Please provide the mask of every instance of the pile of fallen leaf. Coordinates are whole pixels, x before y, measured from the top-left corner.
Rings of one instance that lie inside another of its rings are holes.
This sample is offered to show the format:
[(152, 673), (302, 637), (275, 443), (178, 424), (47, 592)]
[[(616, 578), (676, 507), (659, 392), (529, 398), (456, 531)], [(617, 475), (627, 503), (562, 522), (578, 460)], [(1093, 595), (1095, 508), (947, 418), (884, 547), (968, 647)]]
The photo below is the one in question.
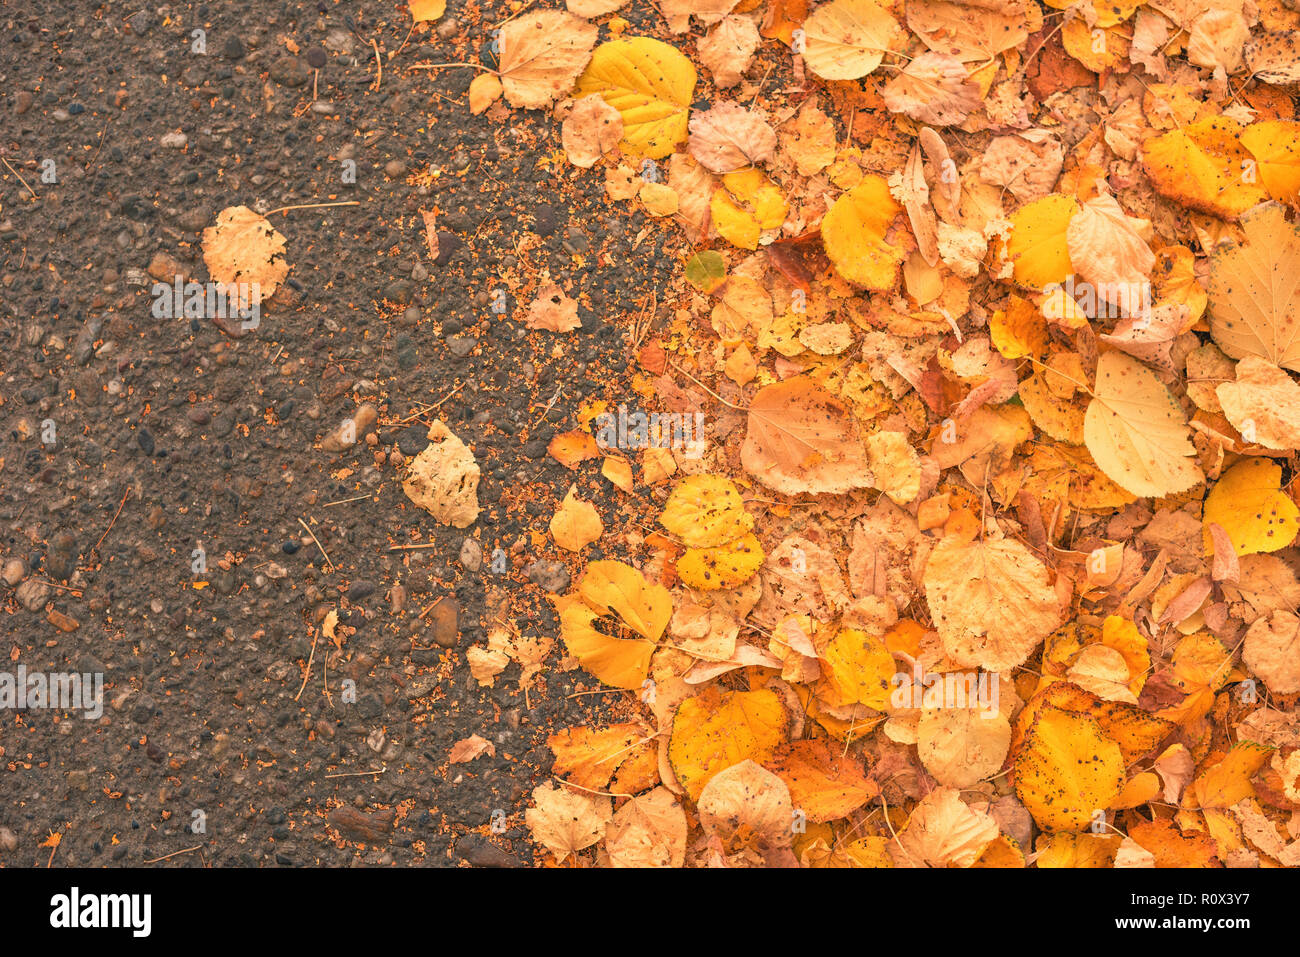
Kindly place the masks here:
[[(1300, 232), (1288, 218), (1300, 195), (1300, 13), (1294, 0), (966, 0), (657, 0), (656, 37), (631, 35), (625, 0), (567, 0), (567, 10), (527, 10), (501, 26), (499, 64), (485, 64), (469, 89), (470, 109), (508, 124), (511, 108), (554, 110), (569, 163), (604, 179), (610, 203), (637, 203), (676, 239), (681, 264), (651, 337), (637, 345), (636, 396), (610, 396), (583, 409), (583, 429), (556, 438), (551, 454), (575, 471), (595, 466), (634, 510), (652, 502), (658, 527), (608, 529), (572, 489), (550, 527), (554, 542), (575, 555), (575, 587), (555, 601), (566, 660), (627, 695), (628, 721), (554, 735), (555, 780), (536, 789), (526, 824), (557, 861), (605, 865), (1042, 867), (1289, 866), (1300, 863), (1300, 635), (1295, 456), (1300, 437)], [(617, 407), (706, 415), (707, 448), (608, 448), (593, 439), (599, 416)], [(577, 324), (565, 291), (545, 278), (527, 315), (527, 326), (563, 336)], [(997, 692), (996, 699), (945, 699), (945, 674)], [(581, 562), (595, 540), (642, 560)], [(477, 657), (511, 658), (504, 635)]]

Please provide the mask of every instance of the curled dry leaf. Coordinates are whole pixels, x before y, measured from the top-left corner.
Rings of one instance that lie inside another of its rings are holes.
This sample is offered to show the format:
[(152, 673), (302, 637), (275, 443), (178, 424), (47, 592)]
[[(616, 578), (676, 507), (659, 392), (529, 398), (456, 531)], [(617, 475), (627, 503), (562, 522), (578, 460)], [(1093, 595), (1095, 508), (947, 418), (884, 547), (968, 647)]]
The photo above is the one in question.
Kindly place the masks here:
[(685, 812), (677, 798), (667, 789), (661, 786), (644, 795), (633, 798), (616, 811), (606, 830), (606, 849), (613, 867), (682, 867), (685, 861), (688, 826)]
[(722, 102), (708, 110), (692, 116), (689, 123), (690, 136), (689, 151), (706, 169), (716, 173), (728, 173), (758, 164), (770, 157), (776, 148), (777, 135), (760, 114), (732, 102)]
[(975, 809), (962, 801), (957, 790), (940, 786), (929, 793), (917, 805), (895, 843), (890, 845), (889, 852), (899, 867), (971, 867), (999, 834), (998, 825), (987, 812)]
[(547, 784), (535, 789), (532, 794), (534, 805), (526, 810), (525, 819), (534, 841), (546, 847), (561, 861), (600, 840), (612, 816), (611, 800), (607, 797), (585, 794)]
[(623, 122), (621, 114), (598, 95), (590, 94), (577, 100), (562, 126), (562, 142), (570, 163), (580, 168), (590, 168), (607, 152), (615, 147), (623, 137)]
[(948, 537), (931, 551), (923, 576), (926, 599), (945, 651), (954, 663), (962, 667), (978, 667), (998, 673), (1022, 664), (1032, 652), (1061, 622), (1060, 601), (1049, 580), (1048, 569), (1027, 547), (1012, 539), (968, 542)]
[(732, 854), (745, 849), (753, 850), (763, 857), (775, 850), (789, 847), (792, 837), (793, 802), (788, 788), (781, 778), (751, 760), (744, 760), (712, 776), (702, 790), (697, 802), (701, 825), (706, 833), (719, 839), (728, 854)]
[(512, 106), (529, 109), (543, 109), (566, 94), (589, 61), (598, 33), (598, 27), (568, 13), (550, 10), (529, 12), (501, 26), (499, 73), (505, 97)]
[(1226, 418), (1247, 442), (1278, 450), (1300, 449), (1300, 387), (1290, 375), (1267, 360), (1248, 354), (1237, 364), (1235, 381), (1218, 384), (1215, 392)]
[(1277, 611), (1269, 616), (1256, 619), (1246, 634), (1243, 652), (1243, 661), (1267, 686), (1273, 694), (1288, 695), (1300, 692), (1300, 618), (1291, 612)]
[(715, 86), (721, 89), (727, 89), (739, 83), (760, 43), (760, 35), (752, 20), (745, 16), (727, 16), (698, 41), (697, 48), (701, 63), (712, 72)]
[(441, 420), (435, 420), (428, 432), (429, 445), (410, 461), (408, 474), (403, 483), (403, 491), (411, 501), (432, 514), (438, 522), (460, 528), (468, 527), (476, 520), (480, 511), (477, 494), (480, 470), (472, 452)]
[(223, 209), (212, 226), (203, 231), (203, 250), (204, 260), (213, 281), (229, 287), (227, 294), (243, 309), (269, 298), (288, 276), (288, 265), (284, 258), (286, 240), (266, 218), (243, 205)]
[(424, 225), (426, 248), (432, 260), (438, 260), (440, 244), (436, 224), (436, 213), (421, 208), (419, 211)]
[(975, 80), (967, 75), (966, 67), (958, 58), (946, 54), (927, 52), (916, 57), (898, 74), (886, 84), (883, 93), (884, 102), (891, 111), (903, 113), (917, 122), (940, 126), (956, 125), (981, 106), (980, 90)]
[(491, 757), (495, 755), (495, 747), (492, 742), (475, 734), (455, 743), (450, 750), (449, 759), (449, 764), (467, 763), (482, 755), (486, 754)]
[(837, 494), (873, 485), (865, 452), (848, 409), (840, 401), (803, 375), (762, 388), (751, 401), (745, 440), (741, 452), (742, 465), (756, 480), (783, 494)]
[(556, 332), (569, 332), (582, 327), (578, 315), (578, 302), (568, 297), (560, 286), (553, 282), (548, 282), (540, 287), (535, 298), (529, 307), (522, 320), (525, 326), (530, 329), (538, 329)]

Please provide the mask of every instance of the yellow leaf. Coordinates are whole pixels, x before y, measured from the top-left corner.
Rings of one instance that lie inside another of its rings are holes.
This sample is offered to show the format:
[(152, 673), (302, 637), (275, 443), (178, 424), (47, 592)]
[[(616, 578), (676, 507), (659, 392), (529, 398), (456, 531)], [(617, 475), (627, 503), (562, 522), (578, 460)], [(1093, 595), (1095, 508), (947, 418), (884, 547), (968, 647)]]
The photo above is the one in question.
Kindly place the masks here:
[(597, 47), (585, 72), (578, 80), (575, 97), (598, 93), (621, 114), (624, 126), (623, 152), (657, 160), (672, 153), (676, 145), (686, 139), (690, 106), (696, 80), (696, 71), (690, 60), (673, 46), (648, 37), (636, 37), (609, 41)]
[(797, 740), (784, 749), (767, 766), (788, 785), (795, 808), (804, 811), (810, 822), (823, 822), (843, 818), (879, 794), (879, 787), (867, 774), (860, 760), (826, 738)]
[(1300, 228), (1286, 221), (1283, 206), (1269, 202), (1241, 220), (1245, 241), (1221, 246), (1212, 254), (1209, 296), (1210, 334), (1227, 355), (1239, 359), (1248, 355), (1259, 356), (1280, 367), (1300, 372)]
[(1047, 567), (1024, 545), (1013, 539), (966, 542), (950, 537), (939, 543), (931, 553), (923, 575), (926, 599), (945, 651), (958, 667), (981, 667), (996, 673), (1021, 665), (1040, 642), (1057, 627), (1062, 617), (1058, 596), (1050, 583)]
[(678, 561), (677, 570), (682, 582), (689, 587), (707, 591), (735, 588), (752, 578), (763, 563), (764, 552), (756, 536), (751, 533), (720, 546), (704, 548), (688, 548)]
[(1193, 792), (1199, 806), (1203, 808), (1229, 808), (1246, 799), (1255, 797), (1256, 792), (1251, 780), (1269, 759), (1275, 749), (1254, 742), (1244, 741), (1234, 746), (1222, 759), (1201, 773), (1193, 784)]
[(1126, 782), (1119, 794), (1111, 803), (1110, 809), (1118, 810), (1129, 809), (1143, 806), (1157, 798), (1161, 790), (1161, 781), (1156, 773), (1148, 771), (1137, 774)]
[(746, 512), (739, 489), (729, 478), (721, 475), (700, 474), (687, 477), (676, 486), (667, 501), (660, 522), (687, 546), (693, 548), (707, 548), (726, 544), (748, 533), (753, 528), (753, 518)]
[(1013, 754), (1018, 752), (1029, 729), (1040, 709), (1051, 708), (1084, 714), (1096, 720), (1106, 736), (1117, 744), (1126, 764), (1142, 759), (1175, 729), (1172, 722), (1155, 716), (1136, 706), (1118, 701), (1106, 701), (1068, 681), (1054, 681), (1032, 697), (1016, 719), (1011, 748)]
[(714, 225), (720, 236), (739, 248), (757, 249), (763, 230), (779, 227), (786, 217), (786, 202), (781, 190), (757, 168), (725, 174), (722, 178), (723, 188), (713, 191), (710, 201), (710, 210)]
[(1040, 836), (1035, 864), (1039, 868), (1108, 868), (1112, 866), (1122, 838), (1115, 834), (1099, 835), (1088, 833), (1077, 834), (1064, 832)]
[(1120, 792), (1124, 779), (1124, 762), (1118, 745), (1103, 733), (1098, 723), (1089, 716), (1046, 706), (1038, 711), (1015, 759), (1015, 788), (1017, 795), (1040, 827), (1047, 831), (1079, 831), (1092, 822), (1095, 811), (1107, 809)]
[(828, 642), (818, 642), (819, 656), (823, 666), (821, 677), (816, 685), (817, 694), (830, 708), (839, 708), (852, 705), (864, 705), (877, 711), (888, 710), (893, 687), (891, 680), (897, 670), (893, 657), (881, 639), (856, 629), (838, 628)]
[(1253, 159), (1239, 141), (1240, 125), (1227, 117), (1212, 117), (1146, 140), (1142, 145), (1143, 167), (1159, 193), (1187, 207), (1232, 221), (1249, 209), (1267, 198), (1267, 193), (1260, 186), (1244, 181), (1245, 162)]
[(708, 781), (720, 772), (747, 759), (761, 763), (769, 761), (788, 738), (789, 716), (780, 696), (768, 689), (753, 691), (724, 691), (711, 684), (699, 695), (683, 701), (674, 717), (668, 750), (670, 764), (678, 780), (693, 800), (697, 800)]
[(1257, 162), (1259, 180), (1273, 199), (1293, 204), (1300, 200), (1300, 123), (1292, 121), (1271, 120), (1252, 124), (1241, 133), (1240, 141)]
[(848, 281), (872, 290), (883, 290), (892, 287), (904, 255), (902, 249), (884, 242), (884, 234), (901, 210), (890, 193), (886, 180), (879, 176), (867, 175), (859, 184), (838, 197), (823, 219), (821, 229), (824, 247), (838, 274)]
[(553, 539), (558, 546), (569, 551), (578, 552), (599, 538), (604, 530), (603, 524), (594, 505), (580, 500), (576, 497), (576, 487), (571, 487), (552, 519), (550, 523), (550, 531)]
[(500, 80), (496, 75), (484, 73), (478, 75), (471, 81), (468, 93), (470, 110), (475, 115), (479, 115), (488, 109), (503, 94), (503, 87)]
[(414, 23), (429, 21), (435, 21), (442, 17), (446, 9), (446, 0), (408, 0), (408, 4)]
[(1129, 687), (1134, 694), (1139, 694), (1145, 682), (1151, 663), (1147, 639), (1142, 636), (1133, 622), (1118, 615), (1111, 615), (1104, 620), (1100, 639), (1102, 644), (1119, 652), (1126, 662), (1130, 678)]
[(1049, 333), (1043, 316), (1032, 304), (1016, 296), (1012, 296), (1005, 310), (996, 310), (989, 322), (991, 341), (1000, 353), (1009, 360), (1025, 357), (1041, 358), (1045, 353), (1049, 340)]
[(606, 684), (631, 690), (639, 689), (647, 676), (651, 657), (656, 647), (655, 642), (642, 639), (623, 639), (607, 635), (595, 629), (596, 613), (580, 602), (572, 601), (560, 613), (561, 636), (567, 649), (587, 671)]
[(601, 473), (606, 478), (616, 487), (625, 492), (630, 492), (633, 484), (631, 466), (626, 460), (610, 456), (603, 459)]
[(1012, 263), (1014, 281), (1022, 286), (1037, 291), (1045, 291), (1050, 286), (1061, 283), (1073, 272), (1067, 235), (1071, 219), (1080, 209), (1072, 196), (1053, 194), (1023, 206), (1011, 216), (1011, 229), (1002, 255)]
[(585, 726), (565, 729), (547, 738), (547, 745), (555, 755), (553, 772), (577, 785), (592, 790), (604, 790), (618, 767), (638, 751), (653, 747), (648, 740), (639, 748), (635, 747), (644, 737), (639, 725), (632, 723), (622, 723), (603, 728)]
[(595, 561), (589, 563), (579, 588), (579, 595), (593, 608), (603, 615), (612, 612), (618, 615), (626, 625), (650, 641), (658, 641), (672, 613), (672, 600), (667, 588), (647, 583), (641, 572), (625, 564), (614, 561)]
[(1204, 533), (1207, 552), (1214, 553), (1209, 531), (1209, 524), (1218, 524), (1227, 532), (1237, 556), (1281, 550), (1291, 544), (1300, 529), (1300, 508), (1281, 490), (1282, 468), (1268, 459), (1253, 457), (1239, 462), (1221, 476), (1206, 498), (1203, 511)]
[(1195, 255), (1186, 246), (1168, 246), (1157, 250), (1155, 270), (1152, 278), (1154, 298), (1159, 302), (1171, 302), (1186, 305), (1189, 311), (1188, 322), (1198, 321), (1204, 314), (1208, 300), (1207, 293), (1195, 274)]
[(806, 65), (815, 75), (827, 80), (854, 80), (872, 73), (880, 64), (887, 49), (900, 31), (898, 23), (874, 0), (834, 0), (818, 7), (803, 23), (804, 39), (803, 59)]
[(1098, 360), (1095, 393), (1085, 415), (1085, 444), (1099, 468), (1120, 487), (1137, 496), (1164, 496), (1190, 489), (1203, 480), (1183, 410), (1153, 372), (1122, 352), (1108, 352)]
[[(607, 684), (621, 688), (638, 689), (647, 676), (650, 659), (672, 613), (672, 599), (666, 587), (648, 584), (641, 573), (632, 567), (613, 561), (590, 562), (578, 590), (579, 598), (565, 597), (554, 600), (560, 613), (561, 635), (568, 650), (586, 670)], [(604, 634), (595, 627), (597, 616), (612, 614), (641, 637), (626, 639)]]

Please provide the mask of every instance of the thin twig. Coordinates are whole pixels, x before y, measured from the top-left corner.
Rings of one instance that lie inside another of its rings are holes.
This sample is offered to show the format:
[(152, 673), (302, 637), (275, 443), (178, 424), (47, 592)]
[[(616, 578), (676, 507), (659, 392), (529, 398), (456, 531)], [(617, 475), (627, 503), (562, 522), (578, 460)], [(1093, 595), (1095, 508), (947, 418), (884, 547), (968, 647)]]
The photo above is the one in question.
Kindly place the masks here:
[(22, 184), (31, 194), (35, 198), (39, 198), (37, 194), (16, 169), (10, 164), (6, 158), (0, 155), (0, 161), (3, 161), (5, 166), (15, 175)]
[(336, 778), (350, 776), (355, 776), (376, 775), (385, 773), (387, 769), (385, 764), (381, 769), (369, 771), (328, 774), (323, 777), (328, 778)]
[(272, 210), (265, 214), (267, 216), (292, 210), (303, 209), (348, 206), (355, 206), (360, 205), (360, 201), (346, 201), (342, 202), (318, 203), (285, 206)]
[(92, 552), (97, 552), (104, 539), (111, 530), (122, 510), (131, 490), (128, 486), (109, 526), (101, 536), (92, 550)]
[(438, 543), (421, 543), (417, 544), (395, 546), (391, 546), (388, 551), (418, 550), (438, 547)]
[(379, 89), (382, 79), (382, 58), (376, 41), (372, 36), (371, 43), (375, 55), (377, 68), (377, 75), (374, 86), (370, 89), (373, 92)]
[(329, 566), (329, 571), (333, 571), (335, 566), (321, 544), (308, 525), (299, 517), (299, 523), (308, 533), (317, 546)]
[(309, 678), (316, 648), (320, 636), (318, 632), (314, 638), (312, 647), (303, 680), (298, 693), (295, 696), (294, 700), (298, 701), (304, 689)]
[(368, 493), (354, 497), (327, 503), (323, 503), (322, 507), (330, 507), (370, 498), (372, 493)]
[(96, 152), (85, 168), (85, 172), (89, 172), (96, 163), (104, 144), (107, 129), (113, 118), (110, 113), (101, 132), (98, 146)]
[(433, 69), (463, 67), (472, 68), (499, 75), (497, 71), (480, 64), (466, 63), (455, 62), (457, 63), (423, 64), (416, 64), (412, 65), (407, 69)]
[(145, 865), (159, 862), (190, 852), (201, 849), (203, 845), (195, 845), (195, 846), (180, 850), (158, 858), (144, 861)]

